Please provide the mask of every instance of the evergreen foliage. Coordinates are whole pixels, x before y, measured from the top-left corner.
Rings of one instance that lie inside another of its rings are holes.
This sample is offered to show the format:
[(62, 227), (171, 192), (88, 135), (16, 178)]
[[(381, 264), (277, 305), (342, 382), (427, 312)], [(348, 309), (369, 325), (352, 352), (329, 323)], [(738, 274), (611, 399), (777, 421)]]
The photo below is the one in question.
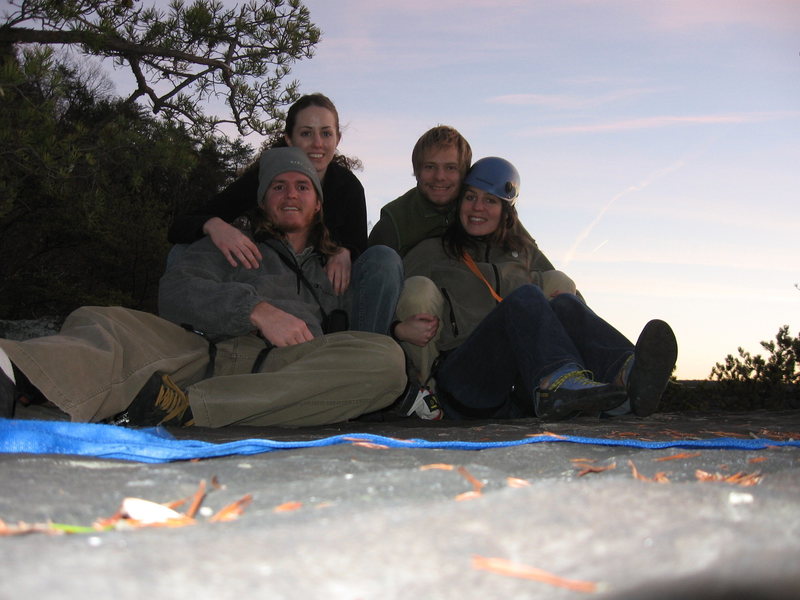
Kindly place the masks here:
[(0, 315), (7, 319), (33, 318), (45, 315), (64, 315), (81, 305), (121, 305), (154, 312), (158, 284), (168, 247), (165, 234), (173, 216), (202, 202), (233, 177), (237, 170), (252, 159), (252, 150), (244, 144), (213, 136), (194, 138), (185, 126), (149, 115), (144, 109), (104, 94), (102, 79), (57, 59), (50, 48), (27, 48), (0, 64), (0, 288)]
[[(233, 123), (242, 135), (254, 131), (267, 135), (285, 118), (281, 108), (297, 98), (297, 81), (285, 82), (295, 61), (312, 56), (314, 47), (320, 38), (320, 30), (311, 23), (309, 10), (298, 0), (249, 0), (234, 8), (227, 8), (218, 0), (196, 0), (188, 5), (182, 0), (173, 0), (165, 10), (144, 6), (137, 0), (9, 0), (12, 10), (0, 24), (0, 60), (12, 54), (15, 44), (66, 45), (80, 49), (84, 54), (113, 59), (115, 65), (129, 70), (137, 88), (123, 103), (132, 106), (140, 99), (168, 120), (186, 124), (197, 134), (208, 134), (221, 123)], [(203, 107), (214, 99), (224, 99), (229, 113), (225, 116), (204, 115)]]
[(774, 384), (800, 384), (800, 333), (793, 339), (789, 333), (789, 326), (785, 325), (779, 328), (775, 341), (762, 341), (761, 345), (769, 354), (766, 359), (759, 354), (754, 355), (738, 347), (739, 358), (735, 358), (731, 355), (727, 356), (724, 363), (717, 363), (711, 372), (711, 378), (721, 381), (744, 382), (752, 381), (757, 383)]
[(766, 358), (759, 354), (752, 354), (738, 347), (738, 358), (728, 354), (723, 363), (716, 363), (711, 372), (709, 379), (718, 381), (720, 386), (720, 395), (729, 399), (736, 399), (746, 408), (783, 408), (800, 406), (800, 336), (800, 332), (794, 339), (789, 333), (789, 325), (783, 325), (779, 330), (774, 341), (762, 341), (761, 345), (768, 354)]

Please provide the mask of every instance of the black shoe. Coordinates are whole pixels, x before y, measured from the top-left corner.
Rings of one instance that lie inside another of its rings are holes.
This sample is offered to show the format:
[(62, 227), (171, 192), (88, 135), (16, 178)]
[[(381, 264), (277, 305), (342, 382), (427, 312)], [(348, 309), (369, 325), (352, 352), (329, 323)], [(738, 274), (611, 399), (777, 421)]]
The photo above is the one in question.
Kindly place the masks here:
[(354, 421), (369, 422), (380, 422), (398, 420), (407, 417), (412, 408), (417, 396), (420, 387), (418, 383), (413, 383), (410, 378), (402, 394), (389, 406), (379, 410), (363, 414), (355, 418)]
[(18, 392), (17, 386), (12, 378), (13, 376), (14, 368), (6, 352), (0, 347), (0, 418), (6, 418), (10, 419), (14, 417), (16, 404), (19, 393)]
[(659, 320), (651, 320), (644, 327), (637, 341), (634, 353), (633, 364), (627, 380), (626, 388), (632, 411), (636, 416), (645, 417), (657, 411), (663, 393), (668, 383), (677, 359), (678, 348), (675, 336), (671, 328), (666, 322)]
[(624, 390), (606, 383), (597, 382), (587, 376), (587, 371), (573, 370), (569, 366), (549, 376), (550, 381), (544, 386), (536, 389), (534, 393), (534, 407), (537, 417), (541, 419), (556, 420), (568, 418), (582, 412), (593, 413), (601, 413), (615, 408), (624, 402), (626, 396)]
[(4, 371), (0, 367), (0, 418), (12, 419), (14, 417), (17, 395), (17, 389), (15, 383), (8, 377)]
[(152, 427), (160, 425), (180, 427), (194, 425), (193, 417), (187, 396), (166, 374), (157, 372), (153, 374), (126, 410), (109, 420), (111, 424), (124, 426), (143, 427)]

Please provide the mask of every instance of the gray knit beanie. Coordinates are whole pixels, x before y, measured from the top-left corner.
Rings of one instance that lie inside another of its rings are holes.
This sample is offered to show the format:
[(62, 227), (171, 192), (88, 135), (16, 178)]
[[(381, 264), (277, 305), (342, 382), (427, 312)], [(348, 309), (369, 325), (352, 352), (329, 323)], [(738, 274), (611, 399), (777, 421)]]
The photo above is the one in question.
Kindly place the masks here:
[(323, 199), (322, 188), (316, 171), (304, 151), (296, 147), (279, 147), (265, 150), (260, 157), (259, 166), (259, 182), (257, 196), (257, 204), (262, 207), (268, 186), (277, 175), (288, 172), (299, 172), (309, 177), (317, 192), (320, 203)]

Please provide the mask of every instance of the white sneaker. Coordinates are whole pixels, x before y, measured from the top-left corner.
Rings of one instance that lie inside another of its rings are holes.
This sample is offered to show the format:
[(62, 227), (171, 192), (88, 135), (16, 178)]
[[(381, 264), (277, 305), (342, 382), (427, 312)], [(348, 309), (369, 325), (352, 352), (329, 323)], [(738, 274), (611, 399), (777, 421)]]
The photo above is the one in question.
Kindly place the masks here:
[(410, 416), (415, 415), (419, 418), (426, 420), (442, 420), (444, 413), (440, 406), (436, 396), (428, 387), (421, 386), (419, 391), (410, 409), (405, 416)]

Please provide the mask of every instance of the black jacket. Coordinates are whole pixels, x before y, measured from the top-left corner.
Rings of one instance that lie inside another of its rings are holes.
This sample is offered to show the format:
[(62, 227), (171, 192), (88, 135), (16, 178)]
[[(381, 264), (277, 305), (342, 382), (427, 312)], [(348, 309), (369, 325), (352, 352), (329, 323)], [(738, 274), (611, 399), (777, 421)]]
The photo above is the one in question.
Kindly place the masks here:
[[(367, 248), (367, 226), (365, 193), (362, 185), (356, 176), (348, 169), (332, 162), (328, 167), (322, 184), (324, 221), (335, 243), (350, 250), (353, 261)], [(202, 228), (206, 221), (213, 217), (218, 217), (229, 223), (256, 207), (256, 199), (258, 187), (258, 168), (253, 168), (246, 171), (222, 191), (213, 196), (206, 204), (196, 210), (175, 218), (168, 232), (168, 238), (171, 243), (191, 243), (203, 237)]]

